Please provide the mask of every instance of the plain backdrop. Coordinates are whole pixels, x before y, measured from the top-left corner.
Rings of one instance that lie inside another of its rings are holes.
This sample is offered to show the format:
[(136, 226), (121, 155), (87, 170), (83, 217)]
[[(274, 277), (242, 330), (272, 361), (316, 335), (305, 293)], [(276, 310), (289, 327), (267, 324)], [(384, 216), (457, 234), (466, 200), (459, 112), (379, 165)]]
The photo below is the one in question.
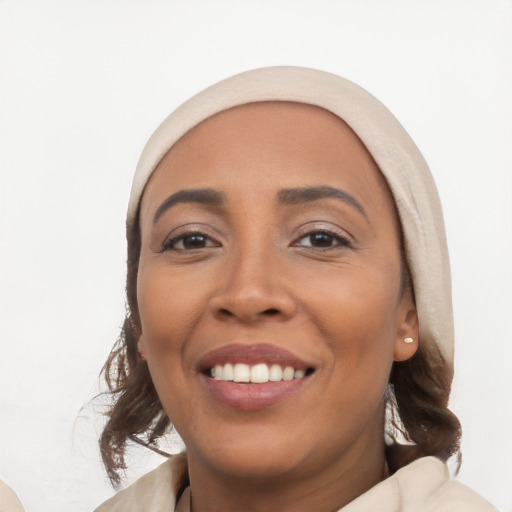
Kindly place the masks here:
[[(99, 371), (119, 331), (124, 312), (125, 245), (124, 220), (132, 173), (143, 145), (157, 124), (177, 105), (211, 83), (246, 69), (270, 65), (304, 65), (334, 72), (359, 83), (383, 101), (405, 126), (429, 162), (443, 201), (452, 263), (456, 333), (456, 374), (452, 404), (464, 427), (463, 462), (459, 478), (507, 512), (512, 511), (512, 204), (512, 4), (510, 0), (194, 1), (0, 1), (0, 476), (17, 491), (28, 512), (88, 512), (113, 493), (101, 468), (96, 438), (103, 422), (98, 407), (89, 402), (99, 388)], [(137, 451), (128, 483), (163, 460)]]

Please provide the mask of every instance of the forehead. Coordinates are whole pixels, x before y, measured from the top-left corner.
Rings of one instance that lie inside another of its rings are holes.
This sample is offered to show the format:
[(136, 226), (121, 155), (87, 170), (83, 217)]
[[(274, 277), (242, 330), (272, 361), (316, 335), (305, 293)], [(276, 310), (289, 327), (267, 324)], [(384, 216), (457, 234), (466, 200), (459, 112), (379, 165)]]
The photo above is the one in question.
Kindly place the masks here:
[(358, 153), (360, 158), (373, 162), (372, 157), (358, 137), (344, 121), (334, 114), (320, 107), (304, 103), (275, 101), (276, 102), (259, 102), (241, 105), (221, 112), (203, 121), (182, 137), (169, 152), (167, 156), (180, 154), (193, 146), (218, 153), (231, 154), (254, 150), (259, 147), (270, 157), (287, 150), (298, 152), (299, 148), (304, 146), (311, 151), (311, 157), (328, 156), (333, 152), (326, 151), (327, 147), (337, 145), (338, 157), (344, 155), (346, 159)]
[(180, 189), (210, 187), (223, 189), (227, 187), (235, 193), (247, 196), (256, 191), (273, 193), (276, 188), (329, 185), (345, 188), (364, 199), (372, 201), (372, 193), (389, 204), (394, 203), (386, 183), (372, 157), (362, 142), (347, 124), (333, 113), (312, 105), (292, 102), (261, 102), (239, 106), (222, 112), (205, 120), (190, 131), (174, 145), (157, 167), (144, 192), (142, 214), (148, 203), (155, 203), (167, 194)]

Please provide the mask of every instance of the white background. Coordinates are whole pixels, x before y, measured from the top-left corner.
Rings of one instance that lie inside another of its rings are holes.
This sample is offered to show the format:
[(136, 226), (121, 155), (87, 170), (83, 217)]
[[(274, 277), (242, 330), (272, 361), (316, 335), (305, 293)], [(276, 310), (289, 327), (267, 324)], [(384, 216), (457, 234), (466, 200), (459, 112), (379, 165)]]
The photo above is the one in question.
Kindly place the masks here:
[[(124, 311), (125, 246), (124, 217), (132, 173), (143, 144), (159, 122), (178, 104), (210, 83), (244, 70), (260, 66), (291, 64), (320, 68), (351, 78), (381, 99), (408, 129), (432, 168), (444, 204), (453, 272), (456, 331), (456, 377), (452, 406), (464, 424), (463, 463), (459, 478), (507, 512), (512, 511), (512, 206), (512, 68), (512, 4), (510, 0), (194, 1), (0, 1), (0, 475), (17, 491), (28, 512), (69, 512), (90, 510), (113, 493), (102, 472), (95, 440), (102, 422), (95, 406), (86, 404), (98, 390), (98, 373), (118, 333)], [(137, 456), (130, 480), (161, 460)]]

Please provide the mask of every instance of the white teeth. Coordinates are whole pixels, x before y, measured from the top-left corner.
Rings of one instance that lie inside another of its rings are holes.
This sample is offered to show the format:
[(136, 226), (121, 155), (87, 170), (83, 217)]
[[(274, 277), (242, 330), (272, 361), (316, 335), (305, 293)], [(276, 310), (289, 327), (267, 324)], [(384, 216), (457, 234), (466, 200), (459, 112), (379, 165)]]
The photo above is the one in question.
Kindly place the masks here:
[(263, 363), (255, 365), (251, 369), (251, 376), (250, 381), (253, 383), (265, 383), (269, 381), (269, 369), (267, 365)]
[(282, 380), (282, 374), (283, 374), (281, 366), (277, 365), (278, 364), (274, 364), (270, 367), (270, 371), (269, 380), (275, 382), (273, 381), (278, 381)]
[(283, 375), (283, 379), (284, 381), (288, 381), (293, 380), (295, 371), (294, 368), (288, 366), (284, 368)]
[(240, 363), (238, 363), (234, 365), (234, 369), (233, 380), (236, 382), (250, 382), (251, 371), (249, 365)]
[(234, 378), (234, 369), (232, 364), (228, 363), (224, 365), (223, 370), (222, 379), (226, 381), (232, 381)]
[(269, 367), (266, 363), (260, 363), (253, 366), (242, 363), (237, 363), (234, 365), (230, 363), (222, 365), (218, 365), (210, 369), (210, 374), (215, 380), (230, 381), (246, 383), (262, 383), (284, 381), (290, 381), (294, 379), (299, 379), (305, 377), (305, 370), (295, 370), (292, 366), (287, 366), (283, 368), (278, 364), (273, 364)]

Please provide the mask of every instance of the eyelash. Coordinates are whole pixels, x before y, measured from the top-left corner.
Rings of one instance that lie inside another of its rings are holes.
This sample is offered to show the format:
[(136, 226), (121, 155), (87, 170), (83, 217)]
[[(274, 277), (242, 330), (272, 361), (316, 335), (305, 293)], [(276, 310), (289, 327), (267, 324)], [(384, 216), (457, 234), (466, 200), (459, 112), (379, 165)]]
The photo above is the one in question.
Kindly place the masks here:
[[(293, 247), (300, 247), (307, 248), (311, 250), (328, 250), (343, 247), (351, 247), (351, 242), (347, 236), (328, 229), (322, 228), (320, 229), (316, 228), (302, 233), (291, 245)], [(162, 252), (171, 251), (179, 252), (193, 250), (198, 250), (221, 246), (221, 244), (203, 232), (197, 231), (189, 231), (178, 235), (165, 241), (162, 247)], [(311, 237), (314, 235), (325, 235), (331, 243), (336, 241), (336, 244), (323, 247), (314, 246), (310, 238), (310, 245), (302, 245), (298, 242)], [(188, 248), (184, 246), (180, 248), (175, 247), (181, 242), (185, 243), (185, 240), (195, 237), (200, 237), (203, 241), (205, 245), (201, 247), (192, 247)]]

